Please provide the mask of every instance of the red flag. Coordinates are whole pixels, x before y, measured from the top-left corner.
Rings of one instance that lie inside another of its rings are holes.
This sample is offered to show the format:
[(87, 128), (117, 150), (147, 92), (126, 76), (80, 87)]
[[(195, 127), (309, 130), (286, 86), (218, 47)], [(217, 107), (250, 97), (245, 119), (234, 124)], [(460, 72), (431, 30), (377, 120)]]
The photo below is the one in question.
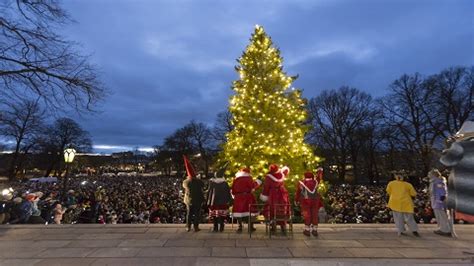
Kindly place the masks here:
[(187, 155), (183, 155), (184, 162), (187, 174), (187, 176), (191, 178), (195, 177), (195, 173), (194, 169), (192, 165), (186, 156)]

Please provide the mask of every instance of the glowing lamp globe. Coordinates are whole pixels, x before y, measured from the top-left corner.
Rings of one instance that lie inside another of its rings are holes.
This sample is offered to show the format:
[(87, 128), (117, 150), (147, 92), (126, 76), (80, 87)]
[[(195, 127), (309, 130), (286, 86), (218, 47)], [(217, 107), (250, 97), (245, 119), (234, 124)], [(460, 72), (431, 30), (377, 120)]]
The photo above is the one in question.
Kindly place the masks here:
[(11, 193), (10, 190), (6, 189), (3, 189), (2, 192), (2, 196), (5, 196)]
[(76, 150), (72, 148), (68, 148), (64, 150), (64, 157), (65, 163), (72, 163), (74, 159), (76, 152)]

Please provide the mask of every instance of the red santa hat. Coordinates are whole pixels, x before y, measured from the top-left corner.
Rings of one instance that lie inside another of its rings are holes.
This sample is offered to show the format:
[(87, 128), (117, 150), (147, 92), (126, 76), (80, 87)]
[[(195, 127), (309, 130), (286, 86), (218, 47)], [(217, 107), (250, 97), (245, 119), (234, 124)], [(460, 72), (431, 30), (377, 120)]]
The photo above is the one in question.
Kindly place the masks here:
[(189, 178), (192, 178), (196, 176), (195, 173), (194, 169), (192, 165), (186, 156), (187, 155), (183, 155), (184, 162), (187, 174), (188, 179)]
[(274, 164), (271, 164), (269, 167), (269, 173), (273, 173), (271, 174), (278, 172), (279, 168), (278, 165)]
[(246, 167), (245, 167), (240, 170), (241, 172), (250, 173), (251, 172), (250, 168)]
[(250, 172), (251, 172), (250, 168), (246, 167), (242, 168), (239, 172), (238, 171), (236, 175), (237, 179), (239, 177), (246, 176), (250, 176)]
[(304, 173), (304, 177), (307, 179), (314, 179), (314, 174), (310, 171), (308, 171)]

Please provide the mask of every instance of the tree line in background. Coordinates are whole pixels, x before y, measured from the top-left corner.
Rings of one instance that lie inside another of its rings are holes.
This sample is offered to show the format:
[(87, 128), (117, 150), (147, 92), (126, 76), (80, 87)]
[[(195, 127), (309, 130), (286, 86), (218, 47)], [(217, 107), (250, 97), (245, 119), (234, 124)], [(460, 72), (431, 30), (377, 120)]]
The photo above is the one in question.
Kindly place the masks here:
[(474, 67), (450, 67), (437, 74), (425, 77), (417, 73), (410, 75), (404, 75), (390, 84), (387, 95), (374, 100), (370, 95), (353, 88), (343, 87), (337, 90), (325, 91), (309, 102), (309, 109), (313, 129), (310, 138), (330, 164), (334, 165), (340, 181), (344, 178), (347, 169), (351, 168), (354, 178), (366, 177), (371, 181), (376, 181), (393, 170), (404, 170), (414, 176), (426, 176), (431, 167), (437, 166), (438, 155), (444, 147), (444, 141), (458, 130), (464, 121), (474, 119)]
[(98, 77), (96, 67), (89, 63), (89, 58), (79, 52), (78, 44), (58, 34), (59, 30), (73, 21), (56, 0), (5, 0), (0, 3), (0, 86), (1, 90), (0, 99), (0, 105), (9, 105), (13, 102), (25, 99), (35, 99), (54, 110), (61, 110), (68, 108), (90, 111), (95, 104), (105, 96), (105, 91)]
[(92, 141), (89, 133), (83, 129), (78, 123), (69, 118), (59, 118), (49, 123), (47, 121), (47, 113), (38, 104), (39, 102), (23, 101), (11, 106), (12, 109), (2, 110), (2, 115), (0, 119), (0, 135), (12, 142), (12, 154), (7, 162), (6, 173), (10, 180), (16, 178), (25, 169), (32, 168), (33, 164), (30, 154), (38, 154), (39, 161), (34, 162), (36, 166), (41, 165), (45, 170), (44, 176), (52, 174), (59, 176), (63, 168), (63, 151), (69, 145), (73, 147), (79, 152), (88, 152), (92, 150)]
[[(307, 106), (309, 117), (308, 123), (310, 130), (307, 139), (313, 146), (317, 155), (325, 158), (323, 165), (334, 177), (334, 182), (344, 182), (348, 179), (357, 182), (363, 181), (373, 183), (389, 176), (391, 171), (404, 171), (410, 175), (418, 177), (426, 176), (431, 167), (437, 166), (437, 157), (444, 147), (444, 140), (455, 133), (465, 120), (474, 120), (474, 67), (450, 67), (437, 74), (425, 77), (418, 73), (410, 75), (405, 74), (391, 83), (385, 96), (375, 99), (370, 95), (358, 89), (344, 86), (338, 89), (324, 90), (317, 96), (309, 100)], [(226, 140), (226, 133), (232, 129), (232, 118), (229, 111), (218, 113), (217, 119), (213, 127), (200, 122), (192, 121), (166, 138), (163, 144), (155, 147), (155, 161), (158, 168), (167, 173), (171, 173), (171, 169), (182, 170), (182, 154), (193, 154), (196, 163), (206, 176), (209, 171), (209, 166), (213, 164), (220, 147)]]
[(106, 91), (100, 81), (96, 67), (89, 63), (89, 57), (80, 53), (78, 44), (58, 34), (60, 28), (73, 21), (56, 0), (4, 0), (0, 4), (0, 136), (7, 140), (13, 147), (3, 143), (0, 148), (14, 150), (8, 164), (6, 173), (11, 179), (28, 166), (26, 158), (32, 153), (39, 153), (43, 155), (47, 175), (54, 171), (59, 172), (63, 149), (68, 145), (73, 145), (80, 151), (89, 151), (91, 147), (90, 135), (74, 121), (68, 118), (59, 118), (53, 121), (49, 117), (60, 117), (59, 112), (72, 111), (79, 113), (89, 113), (97, 103), (105, 97)]
[[(444, 146), (444, 140), (458, 130), (464, 121), (474, 119), (474, 67), (451, 67), (437, 74), (425, 77), (417, 73), (412, 75), (404, 75), (391, 83), (385, 96), (375, 99), (368, 94), (355, 88), (344, 87), (324, 91), (307, 102), (310, 129), (307, 139), (313, 146), (317, 155), (325, 158), (322, 164), (333, 177), (333, 181), (345, 182), (348, 177), (355, 182), (376, 182), (388, 176), (390, 172), (403, 170), (414, 176), (425, 176), (428, 170), (435, 165), (439, 154)], [(89, 133), (73, 120), (68, 118), (59, 118), (54, 121), (48, 119), (50, 115), (41, 105), (38, 100), (12, 100), (7, 108), (1, 109), (0, 124), (0, 135), (12, 143), (9, 149), (13, 151), (8, 162), (7, 175), (12, 179), (24, 169), (32, 168), (33, 164), (27, 157), (32, 154), (40, 155), (34, 164), (43, 166), (46, 174), (60, 175), (62, 170), (62, 152), (67, 145), (72, 145), (80, 152), (89, 152), (92, 148), (92, 141)], [(151, 168), (169, 175), (175, 171), (178, 176), (184, 175), (182, 155), (189, 155), (200, 171), (206, 176), (211, 172), (221, 146), (226, 140), (226, 133), (232, 129), (232, 115), (226, 111), (218, 114), (214, 125), (210, 126), (201, 122), (191, 121), (165, 138), (162, 144), (155, 147)]]
[[(387, 95), (376, 99), (359, 89), (347, 87), (323, 91), (308, 102), (307, 107), (311, 129), (307, 138), (314, 148), (317, 155), (325, 158), (323, 164), (341, 183), (348, 176), (357, 181), (363, 179), (377, 181), (393, 170), (404, 170), (415, 176), (424, 176), (436, 161), (437, 155), (443, 147), (444, 140), (458, 130), (464, 121), (473, 119), (474, 67), (451, 67), (435, 75), (425, 76), (418, 74), (404, 75), (390, 84)], [(61, 172), (62, 150), (71, 143), (80, 152), (91, 151), (91, 136), (74, 121), (68, 118), (59, 118), (53, 121), (49, 117), (58, 117), (58, 110), (72, 109), (80, 113), (92, 111), (93, 107), (106, 96), (106, 92), (97, 75), (97, 69), (89, 62), (88, 57), (79, 52), (78, 45), (57, 33), (59, 28), (73, 21), (55, 0), (8, 0), (0, 2), (0, 135), (11, 143), (13, 147), (0, 143), (0, 148), (13, 150), (7, 171), (8, 177), (15, 177), (21, 170), (29, 167), (28, 154), (40, 154), (47, 174)], [(162, 144), (155, 147), (154, 167), (166, 173), (177, 171), (182, 174), (182, 154), (192, 155), (199, 168), (207, 175), (215, 161), (217, 152), (226, 140), (226, 133), (232, 129), (232, 117), (229, 111), (218, 114), (215, 125), (211, 127), (201, 122), (192, 121), (166, 138)]]

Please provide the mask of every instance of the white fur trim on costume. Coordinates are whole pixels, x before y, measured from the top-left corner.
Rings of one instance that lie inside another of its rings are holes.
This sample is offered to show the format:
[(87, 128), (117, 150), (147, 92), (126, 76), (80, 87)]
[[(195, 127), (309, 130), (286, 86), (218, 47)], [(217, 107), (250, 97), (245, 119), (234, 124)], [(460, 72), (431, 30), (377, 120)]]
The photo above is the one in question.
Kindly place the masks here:
[(239, 171), (235, 176), (236, 178), (250, 176), (250, 174), (246, 172), (242, 171)]
[(262, 184), (262, 181), (258, 179), (255, 181), (259, 186)]
[(215, 183), (220, 183), (225, 182), (225, 179), (223, 178), (212, 178), (211, 181)]
[[(240, 213), (232, 213), (232, 216), (238, 218), (244, 217), (248, 217), (249, 216), (249, 212), (244, 212)], [(260, 214), (258, 213), (250, 213), (250, 216), (257, 216)]]
[(268, 196), (266, 196), (262, 194), (260, 194), (260, 200), (264, 201), (265, 203), (268, 199)]
[[(287, 166), (285, 166), (281, 168), (281, 173), (284, 174), (285, 176), (289, 174), (290, 172), (290, 168)], [(288, 172), (285, 174), (284, 173), (284, 172)]]
[(266, 175), (274, 181), (277, 182), (283, 182), (285, 180), (285, 176), (283, 174), (282, 178), (278, 179), (274, 176), (270, 174), (268, 174)]
[(309, 189), (303, 182), (299, 181), (299, 184), (303, 186), (308, 192), (312, 194), (316, 192), (314, 191), (316, 191), (318, 186), (318, 182), (316, 182), (316, 185), (314, 189), (312, 190)]

